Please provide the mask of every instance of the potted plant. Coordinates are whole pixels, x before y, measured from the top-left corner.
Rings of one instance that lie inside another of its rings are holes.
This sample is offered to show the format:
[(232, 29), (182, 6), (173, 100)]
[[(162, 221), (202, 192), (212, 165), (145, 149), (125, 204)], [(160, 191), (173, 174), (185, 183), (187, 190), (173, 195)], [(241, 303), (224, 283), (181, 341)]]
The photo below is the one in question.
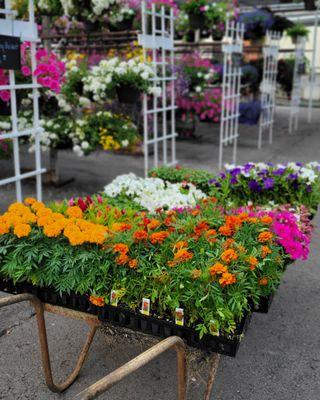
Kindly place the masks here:
[(63, 13), (63, 9), (62, 4), (60, 0), (39, 0), (37, 3), (37, 8), (40, 13), (44, 16), (57, 17), (62, 15)]
[(84, 80), (84, 89), (86, 93), (91, 93), (95, 101), (102, 103), (111, 95), (117, 94), (120, 103), (134, 104), (138, 101), (141, 93), (147, 93), (156, 95), (160, 95), (161, 91), (160, 87), (154, 87), (151, 80), (154, 76), (154, 72), (151, 64), (141, 62), (139, 58), (134, 58), (127, 61), (123, 61), (117, 57), (107, 60), (102, 60), (98, 66), (92, 68), (92, 70)]
[(291, 27), (286, 30), (287, 34), (291, 39), (293, 44), (297, 44), (299, 38), (307, 38), (309, 34), (310, 31), (309, 30), (303, 23), (298, 23), (300, 22), (296, 23)]
[(224, 2), (216, 2), (209, 4), (205, 7), (206, 11), (205, 12), (206, 24), (207, 28), (212, 31), (212, 36), (213, 40), (217, 41), (221, 41), (224, 35), (225, 31), (225, 26), (227, 19), (232, 20), (236, 19), (237, 15), (238, 8), (236, 7), (234, 3), (228, 2), (222, 1)]
[(141, 6), (139, 1), (135, 0), (125, 0), (118, 7), (114, 7), (111, 11), (110, 15), (108, 19), (109, 27), (110, 31), (129, 31), (133, 29), (134, 19), (139, 17), (140, 11)]
[(204, 28), (206, 23), (205, 13), (208, 5), (208, 0), (187, 0), (186, 2), (181, 5), (182, 10), (186, 12), (188, 14), (190, 27), (195, 30)]
[(247, 40), (251, 40), (252, 43), (256, 45), (260, 45), (265, 37), (267, 30), (271, 29), (273, 25), (274, 20), (272, 14), (266, 10), (259, 9), (254, 11), (241, 14), (239, 19), (241, 23), (243, 23), (245, 27), (245, 33), (244, 38)]

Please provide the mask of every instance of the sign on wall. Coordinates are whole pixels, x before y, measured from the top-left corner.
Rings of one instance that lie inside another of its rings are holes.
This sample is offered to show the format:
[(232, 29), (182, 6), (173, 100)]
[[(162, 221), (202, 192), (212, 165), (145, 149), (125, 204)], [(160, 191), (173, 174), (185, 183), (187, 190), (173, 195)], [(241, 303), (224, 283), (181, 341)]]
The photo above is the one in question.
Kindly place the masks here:
[(20, 38), (18, 37), (8, 36), (4, 35), (0, 35), (0, 68), (4, 69), (19, 70), (21, 66), (20, 45)]

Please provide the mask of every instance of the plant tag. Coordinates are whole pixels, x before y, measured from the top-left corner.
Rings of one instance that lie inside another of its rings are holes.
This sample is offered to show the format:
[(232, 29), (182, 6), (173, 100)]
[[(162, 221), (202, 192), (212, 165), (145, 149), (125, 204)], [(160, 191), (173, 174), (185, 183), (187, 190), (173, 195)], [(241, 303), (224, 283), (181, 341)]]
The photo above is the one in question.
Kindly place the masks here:
[(150, 299), (144, 298), (143, 297), (142, 303), (142, 307), (141, 312), (144, 316), (145, 315), (149, 316), (150, 314)]
[(111, 291), (110, 300), (110, 304), (115, 307), (117, 307), (118, 303), (118, 292), (117, 290), (113, 290)]
[(175, 313), (175, 324), (180, 326), (184, 326), (184, 310), (181, 308), (176, 308)]

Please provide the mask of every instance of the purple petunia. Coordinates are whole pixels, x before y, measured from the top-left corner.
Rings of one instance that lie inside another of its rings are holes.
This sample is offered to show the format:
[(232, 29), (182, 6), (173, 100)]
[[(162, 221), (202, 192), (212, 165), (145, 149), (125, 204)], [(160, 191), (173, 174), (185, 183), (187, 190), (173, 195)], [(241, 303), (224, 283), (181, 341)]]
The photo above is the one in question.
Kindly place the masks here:
[(272, 178), (267, 178), (263, 180), (265, 190), (266, 189), (272, 189), (274, 186), (274, 179)]
[(256, 181), (254, 180), (250, 180), (252, 181), (249, 181), (248, 185), (250, 190), (253, 191), (260, 192), (262, 188), (261, 188), (260, 184)]
[(277, 176), (281, 176), (285, 173), (286, 169), (284, 168), (280, 168), (276, 170), (275, 170), (271, 173), (273, 173), (273, 175)]

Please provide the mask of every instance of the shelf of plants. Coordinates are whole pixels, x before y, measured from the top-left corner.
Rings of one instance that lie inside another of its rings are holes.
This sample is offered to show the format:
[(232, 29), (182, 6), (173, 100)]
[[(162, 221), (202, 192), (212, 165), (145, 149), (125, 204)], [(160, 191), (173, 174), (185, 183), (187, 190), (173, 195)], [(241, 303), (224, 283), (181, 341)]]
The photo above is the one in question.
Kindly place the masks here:
[(203, 171), (164, 168), (152, 171), (152, 177), (143, 179), (131, 174), (118, 177), (99, 194), (90, 197), (68, 200), (47, 205), (30, 198), (21, 203), (13, 203), (0, 218), (0, 265), (1, 289), (13, 293), (26, 291), (36, 293), (42, 300), (96, 314), (103, 320), (154, 335), (163, 336), (178, 335), (184, 338), (189, 345), (212, 351), (234, 356), (250, 319), (252, 309), (261, 307), (272, 298), (289, 263), (308, 256), (312, 226), (310, 215), (316, 209), (319, 199), (319, 163), (304, 165), (292, 163), (274, 167), (262, 163), (233, 167), (215, 178)]

